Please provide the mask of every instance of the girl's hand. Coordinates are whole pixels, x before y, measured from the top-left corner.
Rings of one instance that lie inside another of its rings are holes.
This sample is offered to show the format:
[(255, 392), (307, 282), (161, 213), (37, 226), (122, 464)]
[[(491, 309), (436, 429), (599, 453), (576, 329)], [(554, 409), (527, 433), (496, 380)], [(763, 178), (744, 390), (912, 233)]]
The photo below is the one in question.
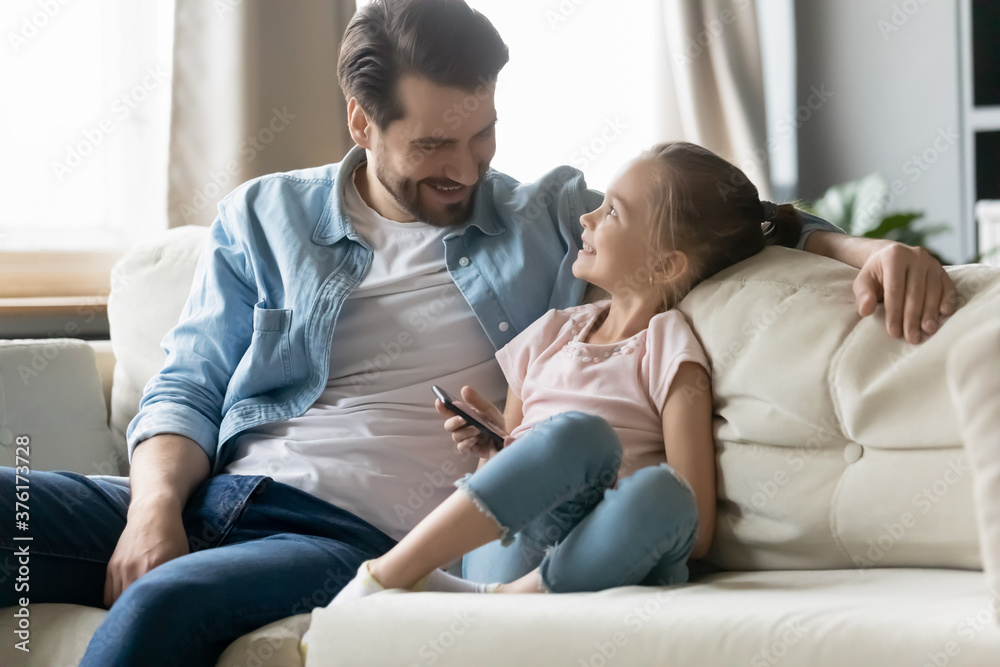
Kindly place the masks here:
[[(444, 421), (444, 428), (450, 432), (460, 451), (464, 453), (472, 453), (483, 459), (490, 459), (497, 451), (475, 426), (468, 426), (464, 418), (451, 412), (439, 399), (435, 399), (435, 406), (440, 415), (450, 417)], [(505, 447), (513, 440), (504, 427), (503, 413), (494, 405), (480, 395), (471, 386), (464, 386), (461, 391), (462, 400), (467, 405), (461, 405), (462, 409), (467, 409), (481, 421), (491, 427), (498, 433), (503, 434)]]

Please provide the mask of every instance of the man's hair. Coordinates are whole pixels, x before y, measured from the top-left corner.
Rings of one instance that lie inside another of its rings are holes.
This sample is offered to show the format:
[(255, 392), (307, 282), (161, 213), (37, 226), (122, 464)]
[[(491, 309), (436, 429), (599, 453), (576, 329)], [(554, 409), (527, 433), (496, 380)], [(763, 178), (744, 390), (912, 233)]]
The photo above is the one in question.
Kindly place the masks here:
[(488, 19), (461, 0), (374, 0), (358, 10), (347, 27), (339, 52), (338, 77), (346, 98), (354, 97), (377, 126), (383, 129), (404, 115), (397, 93), (399, 79), (406, 74), (421, 75), (438, 85), (472, 91), (479, 86), (493, 82), (509, 58), (507, 46)]

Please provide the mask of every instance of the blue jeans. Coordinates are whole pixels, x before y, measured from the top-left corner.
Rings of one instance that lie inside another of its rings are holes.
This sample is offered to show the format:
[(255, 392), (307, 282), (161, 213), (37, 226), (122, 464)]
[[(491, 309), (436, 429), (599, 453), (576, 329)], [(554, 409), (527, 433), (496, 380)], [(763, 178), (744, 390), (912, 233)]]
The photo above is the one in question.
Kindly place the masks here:
[[(270, 622), (327, 605), (356, 572), (362, 562), (386, 553), (397, 542), (356, 515), (266, 476), (221, 474), (202, 481), (186, 504), (182, 516), (191, 552), (155, 567), (128, 587), (113, 605), (92, 638), (80, 665), (107, 667), (117, 665), (215, 665), (225, 648), (235, 639)], [(0, 607), (14, 606), (19, 597), (28, 595), (31, 603), (56, 602), (102, 607), (107, 565), (125, 525), (131, 489), (124, 483), (62, 471), (30, 473), (30, 542), (12, 541), (14, 513), (14, 470), (0, 466)], [(30, 544), (30, 592), (14, 592), (18, 566), (13, 549)]]
[(614, 487), (623, 451), (614, 430), (604, 419), (578, 412), (566, 412), (537, 424), (478, 470), (454, 482), (471, 497), (480, 509), (494, 518), (505, 532), (499, 539), (467, 553), (463, 560), (463, 577), (472, 581), (509, 583), (539, 567), (543, 585), (551, 592), (584, 592), (629, 585), (673, 585), (688, 581), (687, 558), (693, 548), (699, 521), (693, 490), (665, 463), (640, 469)]

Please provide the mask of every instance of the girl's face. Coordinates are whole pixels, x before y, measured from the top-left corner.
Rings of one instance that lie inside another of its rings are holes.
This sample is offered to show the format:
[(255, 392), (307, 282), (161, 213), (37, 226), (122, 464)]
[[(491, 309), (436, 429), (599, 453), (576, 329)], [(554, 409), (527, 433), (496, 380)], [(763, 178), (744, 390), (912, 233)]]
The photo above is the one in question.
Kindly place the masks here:
[(649, 237), (649, 219), (650, 213), (646, 190), (651, 166), (647, 161), (637, 160), (626, 166), (625, 170), (609, 185), (602, 206), (580, 218), (584, 229), (582, 235), (584, 245), (572, 267), (573, 274), (579, 278), (598, 285), (613, 295), (627, 290), (632, 291), (638, 288), (650, 288), (647, 258), (650, 258)]

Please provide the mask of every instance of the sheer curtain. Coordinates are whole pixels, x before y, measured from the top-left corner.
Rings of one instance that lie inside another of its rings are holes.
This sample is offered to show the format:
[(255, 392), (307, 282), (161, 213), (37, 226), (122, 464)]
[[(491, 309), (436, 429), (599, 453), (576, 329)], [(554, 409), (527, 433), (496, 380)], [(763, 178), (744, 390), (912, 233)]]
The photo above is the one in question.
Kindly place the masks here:
[[(624, 164), (657, 141), (684, 140), (700, 143), (743, 165), (764, 196), (771, 192), (766, 124), (767, 113), (776, 112), (775, 120), (788, 120), (784, 101), (766, 112), (757, 12), (777, 6), (789, 12), (791, 0), (769, 0), (760, 8), (751, 0), (616, 0), (612, 2), (536, 2), (532, 0), (467, 0), (493, 22), (510, 48), (510, 61), (501, 74), (497, 90), (497, 105), (500, 119), (495, 167), (522, 180), (532, 180), (557, 165), (570, 164), (584, 171), (589, 185), (603, 190)], [(768, 26), (772, 41), (767, 47), (792, 42), (785, 24), (771, 20)], [(781, 136), (771, 157), (795, 155), (794, 136)], [(792, 98), (793, 75), (774, 78), (769, 62), (768, 80)], [(794, 182), (794, 164), (780, 160), (782, 182)], [(786, 58), (777, 63), (779, 72), (795, 66)]]
[(312, 0), (296, 2), (276, 2), (265, 0), (176, 0), (168, 196), (169, 227), (191, 224), (209, 225), (216, 216), (216, 203), (243, 181), (265, 174), (338, 162), (352, 145), (346, 126), (346, 106), (336, 78), (337, 55), (342, 35), (355, 9), (355, 0)]
[(771, 197), (771, 189), (762, 59), (755, 0), (663, 0), (660, 6), (663, 36), (659, 61), (662, 69), (659, 73), (661, 134), (667, 138), (687, 140), (707, 147), (740, 166), (757, 187), (762, 198)]

